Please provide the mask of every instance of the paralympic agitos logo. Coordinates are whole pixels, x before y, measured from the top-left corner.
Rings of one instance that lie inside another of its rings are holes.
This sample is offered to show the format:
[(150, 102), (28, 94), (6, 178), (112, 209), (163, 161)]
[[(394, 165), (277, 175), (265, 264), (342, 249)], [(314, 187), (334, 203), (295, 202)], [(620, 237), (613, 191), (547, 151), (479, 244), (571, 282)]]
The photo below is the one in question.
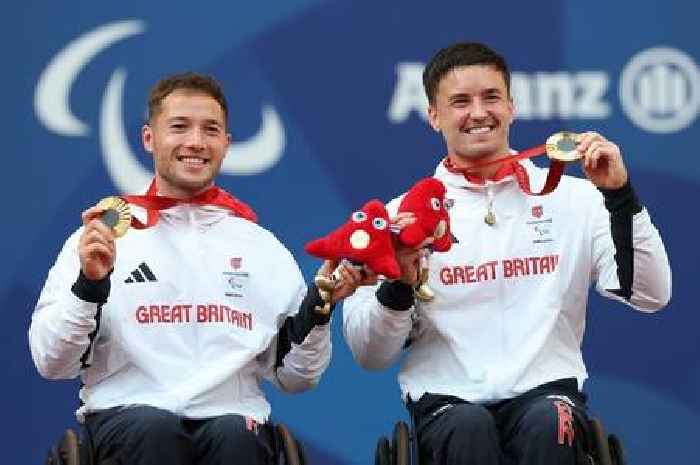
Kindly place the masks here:
[[(80, 36), (69, 43), (50, 61), (39, 78), (34, 94), (34, 108), (39, 121), (50, 131), (66, 137), (88, 137), (91, 132), (90, 126), (76, 117), (71, 110), (69, 100), (72, 87), (83, 69), (100, 53), (116, 43), (146, 33), (146, 25), (144, 21), (132, 19), (105, 24)], [(123, 192), (137, 192), (147, 185), (153, 174), (142, 165), (130, 148), (124, 128), (122, 103), (127, 76), (127, 69), (120, 67), (114, 70), (104, 90), (99, 115), (99, 141), (106, 170), (118, 189)], [(238, 141), (231, 146), (221, 168), (222, 174), (235, 175), (252, 175), (260, 173), (275, 165), (282, 156), (286, 143), (285, 129), (275, 108), (269, 105), (262, 105), (262, 124), (257, 133), (247, 140)]]

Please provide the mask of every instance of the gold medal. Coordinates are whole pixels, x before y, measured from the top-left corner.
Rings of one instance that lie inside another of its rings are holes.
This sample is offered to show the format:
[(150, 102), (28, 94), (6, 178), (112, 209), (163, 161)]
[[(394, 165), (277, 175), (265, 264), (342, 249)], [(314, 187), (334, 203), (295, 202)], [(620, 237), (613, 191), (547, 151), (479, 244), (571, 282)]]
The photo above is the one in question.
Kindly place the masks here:
[(129, 204), (119, 197), (111, 196), (101, 200), (96, 206), (103, 210), (100, 217), (102, 222), (113, 230), (117, 238), (123, 236), (127, 231), (131, 224), (131, 216)]
[(554, 134), (547, 139), (545, 146), (547, 155), (550, 159), (565, 162), (575, 161), (582, 158), (582, 154), (576, 149), (576, 140), (577, 134), (572, 132), (563, 131)]

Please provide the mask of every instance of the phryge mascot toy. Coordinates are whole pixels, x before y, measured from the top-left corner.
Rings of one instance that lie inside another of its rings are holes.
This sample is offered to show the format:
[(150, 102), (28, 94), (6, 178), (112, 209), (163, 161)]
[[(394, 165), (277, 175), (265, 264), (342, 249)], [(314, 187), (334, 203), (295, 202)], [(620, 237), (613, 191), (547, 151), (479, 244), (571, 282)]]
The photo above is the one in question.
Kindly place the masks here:
[(447, 211), (447, 203), (445, 197), (446, 189), (442, 182), (437, 179), (431, 177), (420, 180), (408, 191), (399, 204), (398, 213), (411, 212), (415, 218), (415, 222), (402, 228), (399, 233), (399, 241), (404, 245), (410, 247), (419, 247), (426, 239), (433, 238), (432, 243), (424, 247), (420, 260), (418, 282), (414, 293), (420, 300), (429, 301), (434, 298), (434, 292), (427, 286), (428, 274), (428, 257), (431, 251), (443, 252), (450, 250), (453, 241), (451, 232), (449, 215)]
[[(319, 258), (331, 260), (345, 260), (353, 266), (360, 267), (367, 267), (373, 272), (384, 276), (389, 279), (398, 279), (401, 273), (395, 255), (387, 210), (382, 202), (378, 200), (371, 200), (364, 205), (361, 210), (354, 212), (346, 223), (326, 236), (308, 243), (305, 247), (306, 252)], [(327, 314), (330, 310), (330, 296), (341, 276), (337, 268), (330, 277), (319, 275), (314, 279), (326, 304), (319, 311)]]

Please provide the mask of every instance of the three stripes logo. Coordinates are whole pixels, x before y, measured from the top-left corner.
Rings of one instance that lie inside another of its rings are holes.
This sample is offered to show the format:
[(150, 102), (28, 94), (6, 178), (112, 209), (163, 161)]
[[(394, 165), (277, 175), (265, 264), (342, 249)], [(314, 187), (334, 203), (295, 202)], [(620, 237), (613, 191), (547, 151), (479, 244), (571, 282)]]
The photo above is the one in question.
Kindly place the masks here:
[(131, 272), (131, 276), (127, 278), (124, 282), (127, 283), (132, 283), (139, 282), (137, 283), (150, 282), (156, 282), (157, 278), (156, 277), (146, 263), (142, 262), (135, 270)]

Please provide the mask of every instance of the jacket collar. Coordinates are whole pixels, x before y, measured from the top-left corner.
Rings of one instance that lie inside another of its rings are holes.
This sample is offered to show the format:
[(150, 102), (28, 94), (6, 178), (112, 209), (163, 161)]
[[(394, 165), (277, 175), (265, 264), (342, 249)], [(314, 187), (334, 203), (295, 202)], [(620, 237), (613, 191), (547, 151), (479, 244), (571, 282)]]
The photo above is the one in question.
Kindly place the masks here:
[(517, 181), (516, 177), (517, 171), (528, 173), (534, 168), (534, 164), (530, 159), (509, 163), (504, 163), (495, 174), (492, 178), (486, 179), (479, 176), (470, 174), (466, 176), (462, 173), (457, 171), (450, 171), (446, 162), (446, 157), (436, 167), (434, 176), (442, 181), (447, 185), (459, 188), (484, 189), (487, 185), (508, 183)]

